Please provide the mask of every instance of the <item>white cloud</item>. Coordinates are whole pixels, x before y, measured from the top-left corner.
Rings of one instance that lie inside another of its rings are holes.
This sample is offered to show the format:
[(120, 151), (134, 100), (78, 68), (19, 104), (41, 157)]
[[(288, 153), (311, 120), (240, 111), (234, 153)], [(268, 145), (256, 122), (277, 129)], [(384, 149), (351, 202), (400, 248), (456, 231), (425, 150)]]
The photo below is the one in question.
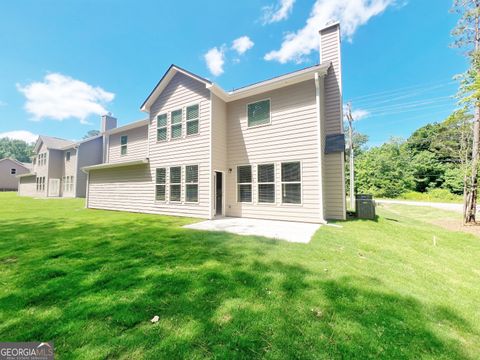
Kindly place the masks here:
[(295, 0), (279, 0), (279, 3), (276, 5), (272, 5), (266, 6), (262, 8), (263, 11), (262, 22), (264, 25), (269, 24), (287, 19), (292, 11)]
[(232, 44), (232, 49), (234, 50), (240, 55), (244, 54), (247, 50), (251, 49), (254, 45), (254, 42), (247, 36), (241, 36), (233, 41)]
[[(356, 121), (361, 120), (370, 116), (371, 113), (367, 110), (363, 109), (356, 109), (352, 111), (352, 116), (355, 122)], [(347, 110), (348, 109), (346, 103), (343, 108), (344, 117), (346, 118)]]
[(86, 118), (92, 114), (101, 115), (107, 113), (107, 109), (104, 107), (106, 103), (111, 102), (114, 98), (114, 94), (106, 91), (99, 87), (95, 87), (84, 82), (58, 73), (52, 73), (45, 76), (43, 82), (34, 82), (24, 86), (17, 84), (17, 89), (25, 95), (27, 101), (24, 108), (33, 115), (33, 120), (39, 121), (44, 118), (49, 118), (61, 121), (70, 118), (75, 118), (79, 119), (81, 123), (87, 124)]
[(283, 63), (291, 61), (301, 62), (314, 50), (318, 49), (319, 45), (319, 39), (318, 30), (332, 19), (340, 21), (343, 36), (351, 40), (358, 27), (368, 22), (370, 18), (382, 13), (387, 7), (396, 3), (396, 0), (317, 0), (312, 9), (304, 27), (294, 32), (287, 33), (284, 37), (280, 49), (271, 51), (265, 55), (264, 59), (269, 61), (273, 60)]
[(225, 62), (225, 50), (223, 45), (222, 47), (218, 48), (217, 47), (211, 48), (208, 52), (204, 54), (204, 58), (206, 62), (208, 68), (213, 75), (217, 76), (221, 75), (224, 71), (223, 67)]
[(36, 141), (38, 137), (38, 135), (25, 130), (15, 130), (17, 131), (13, 131), (0, 133), (0, 138), (4, 138), (6, 137), (11, 139), (22, 140), (27, 142), (28, 143), (32, 143)]

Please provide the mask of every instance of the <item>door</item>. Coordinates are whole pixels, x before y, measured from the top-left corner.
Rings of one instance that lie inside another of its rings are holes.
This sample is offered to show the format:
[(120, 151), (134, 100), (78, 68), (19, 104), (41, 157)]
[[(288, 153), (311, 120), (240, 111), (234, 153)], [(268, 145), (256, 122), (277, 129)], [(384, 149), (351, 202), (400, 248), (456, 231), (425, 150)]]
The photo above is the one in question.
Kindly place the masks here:
[(219, 216), (223, 215), (223, 173), (221, 172), (215, 172), (215, 216)]
[(48, 196), (53, 197), (59, 197), (60, 195), (60, 179), (49, 179), (49, 185), (48, 192)]

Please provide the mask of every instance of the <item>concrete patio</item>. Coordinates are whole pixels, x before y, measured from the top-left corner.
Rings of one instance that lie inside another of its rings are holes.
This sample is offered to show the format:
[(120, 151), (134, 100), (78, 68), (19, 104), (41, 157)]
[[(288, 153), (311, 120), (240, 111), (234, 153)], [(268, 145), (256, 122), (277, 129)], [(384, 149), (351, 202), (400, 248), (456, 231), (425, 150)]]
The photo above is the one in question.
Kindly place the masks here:
[(223, 231), (241, 235), (249, 235), (260, 236), (297, 243), (309, 243), (313, 235), (319, 229), (320, 224), (296, 222), (266, 220), (243, 218), (226, 217), (218, 219), (210, 220), (184, 226), (186, 228), (199, 230), (216, 231)]

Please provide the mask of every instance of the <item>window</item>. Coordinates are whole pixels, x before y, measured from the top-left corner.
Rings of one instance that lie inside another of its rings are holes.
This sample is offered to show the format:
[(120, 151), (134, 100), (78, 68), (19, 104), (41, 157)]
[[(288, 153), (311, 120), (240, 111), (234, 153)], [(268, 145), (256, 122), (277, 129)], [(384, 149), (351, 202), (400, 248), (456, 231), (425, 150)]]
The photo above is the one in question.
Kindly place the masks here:
[(127, 135), (123, 135), (122, 137), (121, 135), (121, 154), (122, 156), (127, 154), (127, 149), (128, 137)]
[(198, 134), (199, 130), (199, 104), (187, 107), (186, 112), (186, 122), (187, 136), (189, 135)]
[(237, 166), (237, 182), (238, 198), (238, 202), (252, 202), (252, 170), (250, 164), (245, 166)]
[(248, 127), (256, 126), (270, 123), (270, 100), (268, 99), (252, 103), (247, 105), (248, 119)]
[(41, 166), (46, 165), (47, 159), (47, 155), (46, 153), (42, 153), (38, 155), (38, 165)]
[(166, 141), (167, 139), (167, 114), (162, 114), (157, 116), (157, 141)]
[(181, 167), (170, 167), (170, 201), (181, 201)]
[(74, 188), (74, 177), (72, 176), (65, 176), (67, 177), (62, 177), (63, 185), (63, 191), (66, 192), (72, 192)]
[(275, 164), (264, 164), (262, 165), (258, 165), (257, 169), (258, 191), (258, 203), (275, 203)]
[(45, 177), (37, 177), (36, 180), (36, 188), (37, 192), (44, 191), (45, 189)]
[(17, 169), (13, 168), (10, 170), (10, 174), (12, 175), (16, 175), (17, 171)]
[(165, 201), (166, 199), (166, 168), (157, 168), (156, 171), (156, 189), (155, 196), (156, 200), (161, 201)]
[(172, 139), (179, 138), (182, 136), (182, 109), (171, 112), (171, 137)]
[(282, 203), (299, 204), (301, 203), (301, 167), (300, 162), (289, 162), (281, 164), (281, 170), (282, 192)]
[(71, 152), (69, 151), (67, 151), (66, 154), (66, 160), (67, 162), (70, 161), (71, 156)]
[(185, 185), (185, 190), (186, 202), (198, 202), (198, 165), (191, 165), (185, 167), (185, 178), (186, 176)]

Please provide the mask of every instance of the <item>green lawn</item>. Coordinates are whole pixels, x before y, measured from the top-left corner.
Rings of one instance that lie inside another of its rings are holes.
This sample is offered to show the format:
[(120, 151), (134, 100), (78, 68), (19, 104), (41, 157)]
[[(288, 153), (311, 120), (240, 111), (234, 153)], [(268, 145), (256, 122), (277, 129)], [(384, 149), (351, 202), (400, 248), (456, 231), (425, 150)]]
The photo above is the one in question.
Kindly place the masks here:
[[(379, 221), (352, 221), (338, 224), (343, 227), (322, 227), (309, 245), (288, 243), (260, 238), (186, 230), (180, 226), (196, 220), (149, 215), (90, 210), (84, 209), (82, 200), (37, 200), (18, 197), (14, 194), (0, 194), (0, 341), (54, 341), (58, 359), (220, 358), (315, 359), (343, 358), (428, 359), (478, 359), (480, 352), (480, 238), (464, 233), (454, 233), (426, 223), (422, 216), (427, 210), (409, 215), (408, 207), (394, 206), (379, 209)], [(428, 218), (450, 216), (444, 212), (432, 210)], [(160, 317), (158, 324), (149, 323), (154, 314)], [(437, 246), (433, 246), (432, 237), (437, 236)]]

